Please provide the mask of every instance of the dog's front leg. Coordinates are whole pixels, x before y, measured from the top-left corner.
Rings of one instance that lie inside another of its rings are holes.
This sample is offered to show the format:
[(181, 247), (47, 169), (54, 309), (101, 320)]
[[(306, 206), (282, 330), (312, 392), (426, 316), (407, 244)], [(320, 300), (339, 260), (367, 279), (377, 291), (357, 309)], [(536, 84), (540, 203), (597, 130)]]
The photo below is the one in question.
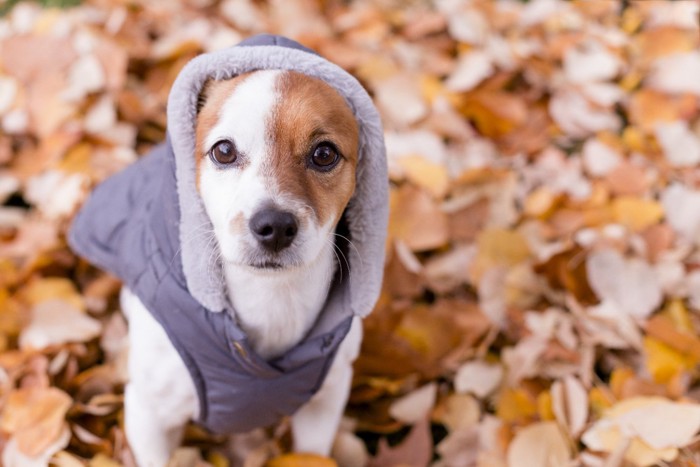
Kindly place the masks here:
[(121, 298), (122, 307), (129, 320), (129, 382), (126, 387), (125, 396), (125, 426), (126, 436), (137, 463), (141, 467), (164, 467), (181, 441), (184, 427), (188, 420), (196, 415), (197, 407), (197, 398), (195, 389), (187, 369), (163, 329), (144, 306), (141, 301), (127, 290), (123, 290)]
[(358, 355), (362, 338), (362, 323), (360, 318), (356, 317), (348, 334), (340, 345), (330, 369), (319, 391), (303, 406), (292, 416), (291, 423), (294, 441), (294, 451), (299, 452), (305, 452), (328, 456), (331, 450), (344, 409), (349, 395), (353, 373), (352, 364)]

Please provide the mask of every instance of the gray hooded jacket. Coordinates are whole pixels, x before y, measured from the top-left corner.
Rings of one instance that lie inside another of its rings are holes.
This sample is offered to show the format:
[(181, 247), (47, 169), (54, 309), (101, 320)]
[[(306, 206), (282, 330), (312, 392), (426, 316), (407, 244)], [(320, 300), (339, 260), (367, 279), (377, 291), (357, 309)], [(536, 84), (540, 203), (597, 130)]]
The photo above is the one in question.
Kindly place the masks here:
[[(388, 213), (388, 183), (382, 127), (377, 111), (361, 85), (347, 72), (291, 40), (278, 36), (262, 35), (245, 41), (235, 47), (199, 56), (186, 65), (174, 83), (168, 102), (168, 139), (132, 166), (98, 185), (75, 219), (69, 234), (69, 244), (79, 254), (122, 279), (161, 324), (186, 365), (197, 389), (200, 406), (199, 423), (217, 433), (237, 432), (271, 424), (283, 416), (292, 414), (319, 389), (340, 343), (348, 332), (353, 316), (365, 317), (375, 305), (381, 284)], [(225, 80), (248, 71), (264, 69), (294, 70), (323, 80), (332, 86), (346, 99), (360, 127), (360, 149), (356, 190), (343, 216), (353, 246), (347, 250), (349, 272), (334, 282), (320, 317), (302, 341), (283, 355), (268, 362), (254, 352), (238, 323), (226, 293), (217, 246), (208, 243), (196, 232), (209, 221), (195, 186), (194, 148), (197, 99), (207, 79)]]

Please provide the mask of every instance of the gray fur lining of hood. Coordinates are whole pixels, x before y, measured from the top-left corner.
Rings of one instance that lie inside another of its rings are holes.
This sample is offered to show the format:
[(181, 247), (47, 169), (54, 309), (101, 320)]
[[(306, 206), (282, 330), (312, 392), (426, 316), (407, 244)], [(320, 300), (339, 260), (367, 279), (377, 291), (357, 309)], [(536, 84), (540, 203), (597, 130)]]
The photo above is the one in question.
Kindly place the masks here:
[(179, 74), (172, 88), (167, 105), (168, 131), (175, 156), (177, 187), (180, 209), (180, 240), (183, 269), (189, 291), (196, 300), (211, 311), (221, 311), (229, 307), (222, 267), (217, 259), (218, 244), (210, 244), (198, 234), (202, 226), (210, 222), (196, 188), (195, 171), (195, 126), (197, 115), (197, 99), (207, 79), (224, 80), (249, 71), (270, 69), (291, 70), (321, 79), (333, 87), (343, 96), (353, 112), (360, 128), (359, 159), (356, 176), (356, 189), (345, 212), (352, 242), (348, 252), (350, 272), (348, 281), (350, 304), (353, 314), (363, 317), (372, 311), (380, 292), (383, 271), (388, 217), (388, 178), (382, 126), (379, 115), (368, 94), (357, 80), (341, 68), (290, 40), (277, 36), (263, 35), (247, 40), (237, 46), (199, 56), (190, 61)]

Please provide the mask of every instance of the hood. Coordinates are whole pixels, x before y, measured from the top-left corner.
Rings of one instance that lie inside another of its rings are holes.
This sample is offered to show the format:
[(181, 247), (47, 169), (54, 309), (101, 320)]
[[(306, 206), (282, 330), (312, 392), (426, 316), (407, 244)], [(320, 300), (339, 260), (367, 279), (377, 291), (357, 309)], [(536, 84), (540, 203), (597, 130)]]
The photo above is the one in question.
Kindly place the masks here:
[(174, 155), (178, 199), (180, 208), (179, 235), (183, 272), (189, 291), (198, 302), (211, 311), (221, 311), (229, 307), (222, 266), (218, 261), (218, 245), (206, 242), (199, 233), (202, 226), (210, 222), (196, 187), (195, 162), (195, 131), (198, 97), (207, 79), (225, 80), (250, 71), (272, 69), (296, 71), (322, 80), (337, 90), (352, 110), (359, 126), (359, 157), (356, 174), (356, 188), (344, 214), (352, 246), (347, 253), (350, 272), (346, 285), (352, 313), (363, 317), (370, 313), (378, 297), (382, 282), (388, 214), (388, 178), (382, 126), (378, 113), (367, 93), (356, 79), (344, 70), (297, 43), (279, 36), (261, 35), (249, 39), (234, 47), (198, 56), (188, 63), (179, 74), (172, 88), (167, 105), (167, 119), (168, 133)]

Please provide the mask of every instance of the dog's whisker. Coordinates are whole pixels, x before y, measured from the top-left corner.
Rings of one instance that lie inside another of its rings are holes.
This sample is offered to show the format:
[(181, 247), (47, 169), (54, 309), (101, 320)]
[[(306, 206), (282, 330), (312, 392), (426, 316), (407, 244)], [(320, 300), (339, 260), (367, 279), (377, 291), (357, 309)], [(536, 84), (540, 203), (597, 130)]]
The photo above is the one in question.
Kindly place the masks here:
[(330, 244), (333, 252), (335, 256), (338, 263), (338, 268), (340, 275), (340, 280), (342, 283), (343, 277), (343, 267), (338, 251), (342, 256), (349, 269), (349, 265), (345, 256), (342, 251), (329, 237), (324, 240)]
[[(337, 233), (333, 232), (332, 235), (339, 237), (345, 240), (349, 245), (349, 246), (353, 248), (357, 255), (361, 263), (361, 266), (364, 267), (364, 261), (358, 249), (351, 240), (347, 237)], [(349, 263), (348, 266), (349, 268)]]

